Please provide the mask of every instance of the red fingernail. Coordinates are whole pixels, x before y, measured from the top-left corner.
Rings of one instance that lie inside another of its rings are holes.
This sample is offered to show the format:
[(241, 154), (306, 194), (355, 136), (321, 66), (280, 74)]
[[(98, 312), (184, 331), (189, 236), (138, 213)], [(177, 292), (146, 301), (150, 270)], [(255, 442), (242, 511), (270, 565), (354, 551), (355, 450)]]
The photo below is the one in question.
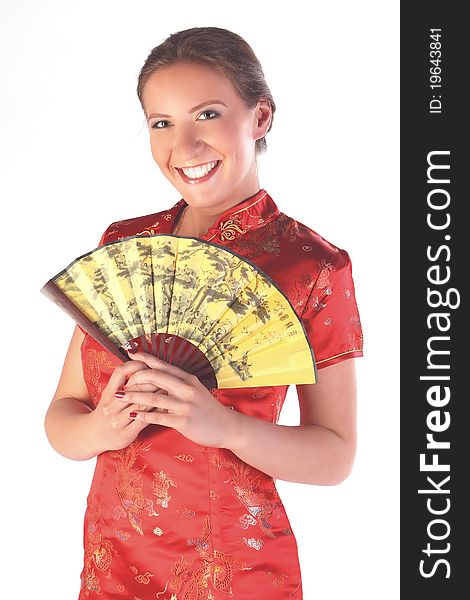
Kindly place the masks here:
[(125, 392), (121, 391), (119, 391), (114, 394), (114, 396), (119, 399), (120, 399), (124, 398), (125, 394)]
[(137, 417), (137, 413), (133, 411), (134, 412), (130, 412), (129, 415), (130, 418), (135, 418)]

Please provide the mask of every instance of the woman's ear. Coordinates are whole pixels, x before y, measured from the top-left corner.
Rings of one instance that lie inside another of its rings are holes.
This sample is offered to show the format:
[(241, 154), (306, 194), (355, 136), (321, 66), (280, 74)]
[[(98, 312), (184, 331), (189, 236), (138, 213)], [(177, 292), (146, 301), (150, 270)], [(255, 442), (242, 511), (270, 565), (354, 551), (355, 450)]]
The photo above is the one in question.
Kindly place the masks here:
[(268, 100), (264, 98), (258, 100), (255, 111), (256, 120), (255, 125), (255, 139), (260, 139), (264, 137), (268, 131), (271, 123), (272, 117), (272, 109), (270, 104)]

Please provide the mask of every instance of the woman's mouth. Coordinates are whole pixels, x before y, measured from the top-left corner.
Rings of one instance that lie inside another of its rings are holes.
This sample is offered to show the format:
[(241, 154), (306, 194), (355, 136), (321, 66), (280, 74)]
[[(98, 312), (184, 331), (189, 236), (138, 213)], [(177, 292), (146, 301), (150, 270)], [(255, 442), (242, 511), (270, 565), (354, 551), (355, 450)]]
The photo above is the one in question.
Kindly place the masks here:
[(204, 182), (208, 180), (218, 169), (222, 161), (220, 160), (216, 160), (199, 165), (194, 167), (190, 167), (184, 168), (176, 167), (177, 170), (181, 177), (186, 183), (195, 184)]

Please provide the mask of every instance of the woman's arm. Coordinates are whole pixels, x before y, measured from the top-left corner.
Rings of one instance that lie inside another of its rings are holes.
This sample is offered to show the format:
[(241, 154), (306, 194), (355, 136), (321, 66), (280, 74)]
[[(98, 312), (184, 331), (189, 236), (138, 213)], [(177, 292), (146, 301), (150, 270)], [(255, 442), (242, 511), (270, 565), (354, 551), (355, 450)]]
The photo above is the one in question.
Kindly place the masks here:
[(158, 408), (160, 412), (136, 411), (135, 415), (136, 420), (172, 427), (196, 443), (208, 446), (229, 449), (247, 463), (276, 478), (296, 482), (327, 485), (340, 483), (350, 472), (354, 459), (356, 443), (356, 390), (354, 361), (349, 359), (320, 370), (317, 384), (297, 386), (300, 405), (301, 422), (300, 426), (286, 426), (273, 423), (232, 410), (218, 401), (194, 375), (143, 352), (133, 355), (134, 360), (145, 362), (149, 368), (136, 373), (128, 380), (131, 385), (151, 384), (167, 391), (167, 395), (127, 390), (121, 401), (125, 403), (133, 402), (144, 407)]
[(356, 383), (354, 359), (348, 359), (318, 371), (318, 382), (314, 384), (296, 386), (300, 405), (300, 426), (280, 425), (249, 417), (240, 413), (235, 413), (238, 422), (235, 426), (232, 441), (228, 447), (242, 460), (275, 478), (295, 482), (322, 485), (331, 485), (340, 483), (349, 475), (354, 461), (356, 446)]
[(70, 343), (57, 389), (45, 416), (45, 429), (49, 442), (57, 452), (68, 458), (76, 460), (85, 460), (95, 456), (105, 450), (121, 448), (129, 444), (146, 425), (130, 420), (127, 414), (133, 407), (121, 405), (114, 397), (114, 393), (123, 386), (128, 376), (147, 367), (141, 363), (131, 361), (118, 366), (113, 373), (103, 393), (97, 409), (93, 408), (83, 376), (80, 348), (85, 335), (76, 327)]

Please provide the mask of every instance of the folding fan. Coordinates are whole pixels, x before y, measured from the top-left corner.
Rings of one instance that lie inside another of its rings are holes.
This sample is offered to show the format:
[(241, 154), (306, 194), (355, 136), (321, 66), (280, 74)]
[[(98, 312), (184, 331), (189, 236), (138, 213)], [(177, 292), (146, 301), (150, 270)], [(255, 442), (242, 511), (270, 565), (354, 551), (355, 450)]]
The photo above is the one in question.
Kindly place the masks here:
[(66, 268), (46, 283), (41, 291), (70, 315), (77, 323), (103, 346), (124, 361), (129, 359), (124, 350), (143, 350), (196, 375), (207, 388), (234, 388), (316, 383), (316, 370), (314, 356), (303, 326), (285, 295), (263, 271), (233, 251), (200, 239), (166, 234), (158, 234), (150, 236), (135, 236), (108, 243), (76, 259)]

